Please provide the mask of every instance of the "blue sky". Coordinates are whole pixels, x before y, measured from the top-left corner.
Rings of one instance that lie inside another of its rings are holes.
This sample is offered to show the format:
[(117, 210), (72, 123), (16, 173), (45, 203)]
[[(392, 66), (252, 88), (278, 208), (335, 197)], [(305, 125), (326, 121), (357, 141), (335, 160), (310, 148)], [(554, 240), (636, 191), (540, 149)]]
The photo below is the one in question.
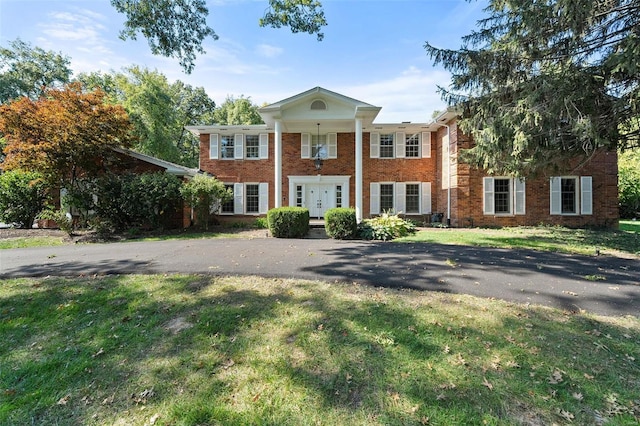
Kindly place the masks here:
[(439, 47), (458, 48), (461, 44), (461, 37), (471, 32), (483, 14), (484, 1), (470, 2), (463, 0), (322, 0), (328, 25), (324, 28), (325, 38), (319, 43), (313, 35), (291, 33), (288, 28), (274, 29), (258, 27), (258, 21), (268, 5), (267, 0), (208, 0), (209, 24), (219, 36), (219, 40), (206, 40), (204, 46), (207, 53), (196, 58), (196, 67), (191, 75), (184, 74), (176, 59), (152, 56), (145, 39), (121, 41), (118, 37), (124, 18), (111, 7), (109, 0), (0, 0), (0, 45), (7, 46), (8, 42), (19, 38), (36, 46), (69, 56), (74, 73), (96, 71), (119, 71), (128, 66), (137, 65), (162, 72), (171, 81), (180, 80), (193, 86), (204, 87), (209, 96), (220, 105), (227, 96), (248, 96), (256, 104), (272, 103), (318, 86), (382, 107), (377, 123), (409, 121), (428, 123), (434, 110), (443, 109), (444, 105), (436, 91), (438, 85), (447, 86), (451, 78), (447, 71), (433, 66), (423, 47), (426, 40)]

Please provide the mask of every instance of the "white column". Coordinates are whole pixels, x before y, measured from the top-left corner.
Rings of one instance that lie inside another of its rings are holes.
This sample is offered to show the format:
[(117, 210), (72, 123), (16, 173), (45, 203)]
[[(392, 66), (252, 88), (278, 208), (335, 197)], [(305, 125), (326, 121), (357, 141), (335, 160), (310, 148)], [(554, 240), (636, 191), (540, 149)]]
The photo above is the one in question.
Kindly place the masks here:
[(282, 206), (282, 136), (281, 121), (276, 119), (275, 124), (275, 137), (274, 158), (275, 184), (274, 182), (275, 190), (275, 196), (274, 207), (277, 208)]
[(363, 150), (362, 119), (356, 118), (355, 123), (355, 202), (356, 218), (358, 223), (362, 221), (363, 217)]

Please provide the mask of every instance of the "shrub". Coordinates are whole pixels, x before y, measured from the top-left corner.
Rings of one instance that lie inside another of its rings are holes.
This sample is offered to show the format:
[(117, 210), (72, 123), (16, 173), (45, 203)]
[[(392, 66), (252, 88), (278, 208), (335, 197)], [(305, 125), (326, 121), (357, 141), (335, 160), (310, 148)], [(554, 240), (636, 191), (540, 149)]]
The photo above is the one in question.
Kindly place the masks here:
[(201, 174), (198, 174), (180, 188), (180, 192), (186, 203), (194, 209), (196, 213), (196, 220), (199, 225), (204, 225), (204, 229), (208, 229), (210, 215), (219, 211), (223, 204), (233, 198), (233, 193), (225, 188), (224, 184), (213, 177)]
[(261, 218), (256, 218), (254, 222), (253, 223), (252, 227), (258, 229), (267, 229), (269, 228), (268, 219), (263, 217), (259, 217)]
[(385, 212), (380, 216), (373, 218), (363, 220), (360, 227), (360, 235), (363, 239), (372, 240), (381, 240), (386, 241), (401, 237), (403, 237), (416, 232), (415, 224), (401, 218), (397, 215), (392, 215)]
[(327, 235), (331, 238), (338, 239), (349, 239), (354, 238), (357, 234), (357, 222), (355, 209), (349, 208), (333, 208), (325, 211), (325, 227)]
[(30, 228), (37, 216), (44, 207), (47, 196), (47, 187), (45, 183), (41, 178), (40, 174), (33, 172), (16, 171), (8, 171), (0, 174), (0, 221), (11, 224), (15, 224), (21, 228)]
[(59, 228), (61, 230), (71, 237), (73, 234), (74, 225), (73, 227), (73, 220), (70, 213), (66, 212), (64, 209), (54, 210), (56, 209), (48, 209), (41, 212), (38, 216), (39, 219), (50, 220), (55, 221)]
[(309, 226), (309, 210), (301, 207), (282, 207), (269, 210), (267, 214), (267, 218), (271, 234), (277, 238), (302, 238), (308, 234)]

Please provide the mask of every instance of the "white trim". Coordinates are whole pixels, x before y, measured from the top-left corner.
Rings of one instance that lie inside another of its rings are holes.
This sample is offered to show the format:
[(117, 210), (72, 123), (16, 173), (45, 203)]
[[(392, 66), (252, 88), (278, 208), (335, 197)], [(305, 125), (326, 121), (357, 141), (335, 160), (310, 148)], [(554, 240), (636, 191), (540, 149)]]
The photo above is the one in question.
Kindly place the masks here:
[(234, 183), (234, 214), (244, 214), (244, 187), (243, 183)]
[(259, 214), (266, 214), (268, 211), (269, 202), (268, 197), (269, 193), (268, 186), (268, 182), (260, 182), (259, 185)]
[(562, 215), (561, 200), (561, 177), (550, 177), (550, 215)]
[(514, 191), (514, 211), (515, 215), (526, 215), (526, 182), (524, 178), (515, 178), (513, 183)]
[(406, 212), (406, 182), (396, 182), (394, 186), (394, 211), (398, 214), (405, 214)]
[(494, 177), (483, 177), (483, 213), (486, 215), (491, 215), (495, 214), (494, 184)]
[(380, 214), (380, 183), (374, 182), (370, 182), (370, 215)]

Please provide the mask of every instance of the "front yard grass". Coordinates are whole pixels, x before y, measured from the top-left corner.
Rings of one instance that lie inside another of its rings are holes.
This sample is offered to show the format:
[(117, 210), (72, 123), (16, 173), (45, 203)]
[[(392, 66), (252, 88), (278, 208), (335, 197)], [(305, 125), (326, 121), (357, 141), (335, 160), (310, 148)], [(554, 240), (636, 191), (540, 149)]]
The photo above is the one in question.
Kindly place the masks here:
[(146, 425), (256, 424), (287, 425), (375, 425), (530, 424), (631, 425), (640, 422), (640, 320), (636, 317), (603, 317), (465, 296), (365, 287), (359, 285), (250, 277), (165, 276), (114, 276), (74, 279), (55, 278), (6, 280), (0, 283), (0, 425), (72, 425), (133, 424)]
[(633, 221), (621, 221), (619, 230), (597, 229), (575, 229), (553, 226), (496, 228), (423, 228), (414, 235), (394, 240), (398, 242), (419, 242), (505, 248), (520, 248), (585, 255), (606, 254), (618, 255), (625, 254), (640, 255), (640, 225)]

